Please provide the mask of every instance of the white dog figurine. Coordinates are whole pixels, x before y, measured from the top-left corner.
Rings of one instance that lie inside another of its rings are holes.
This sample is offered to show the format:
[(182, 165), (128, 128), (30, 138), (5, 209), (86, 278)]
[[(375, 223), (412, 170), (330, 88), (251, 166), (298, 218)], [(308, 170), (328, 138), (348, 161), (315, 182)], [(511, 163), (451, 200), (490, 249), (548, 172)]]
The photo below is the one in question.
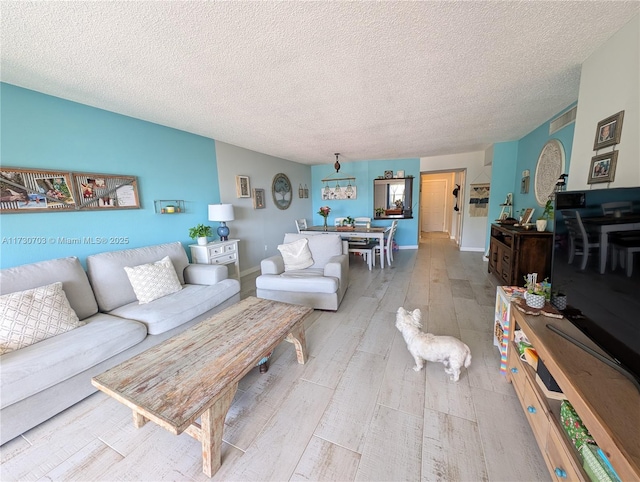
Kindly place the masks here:
[(422, 369), (425, 361), (444, 363), (445, 373), (449, 374), (452, 381), (458, 381), (462, 366), (469, 368), (471, 361), (471, 355), (469, 347), (461, 341), (451, 336), (439, 336), (422, 332), (421, 313), (420, 309), (415, 309), (412, 313), (401, 307), (397, 310), (396, 326), (403, 336), (408, 348), (416, 363), (414, 370), (418, 371)]

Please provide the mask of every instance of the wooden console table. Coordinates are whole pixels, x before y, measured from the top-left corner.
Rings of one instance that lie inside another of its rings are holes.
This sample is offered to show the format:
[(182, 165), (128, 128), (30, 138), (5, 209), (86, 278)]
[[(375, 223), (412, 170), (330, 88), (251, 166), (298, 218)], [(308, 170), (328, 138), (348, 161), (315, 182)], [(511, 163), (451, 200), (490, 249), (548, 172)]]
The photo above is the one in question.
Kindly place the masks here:
[(499, 279), (501, 284), (505, 285), (524, 286), (524, 277), (529, 273), (538, 273), (538, 279), (542, 280), (550, 275), (552, 252), (553, 232), (539, 232), (534, 229), (527, 230), (521, 227), (506, 225), (491, 224), (488, 272), (493, 274)]
[[(256, 366), (257, 362), (285, 339), (295, 344), (298, 363), (303, 364), (307, 360), (303, 321), (314, 310), (308, 307), (249, 297), (206, 320), (92, 379), (93, 385), (132, 409), (135, 427), (140, 427), (150, 420), (176, 435), (185, 432), (202, 442), (203, 472), (210, 477), (217, 471), (221, 464), (220, 454), (224, 421), (241, 378)], [(195, 422), (201, 417), (201, 425)]]
[[(567, 399), (572, 405), (598, 445), (606, 455), (622, 481), (640, 480), (640, 393), (631, 381), (615, 370), (546, 327), (551, 324), (595, 350), (602, 353), (584, 334), (567, 320), (525, 315), (512, 305), (511, 314), (511, 324), (524, 332)], [(507, 377), (513, 384), (551, 474), (553, 480), (589, 480), (580, 463), (577, 452), (560, 425), (560, 401), (548, 398), (535, 380), (536, 373), (531, 366), (521, 361), (514, 346), (509, 349)]]

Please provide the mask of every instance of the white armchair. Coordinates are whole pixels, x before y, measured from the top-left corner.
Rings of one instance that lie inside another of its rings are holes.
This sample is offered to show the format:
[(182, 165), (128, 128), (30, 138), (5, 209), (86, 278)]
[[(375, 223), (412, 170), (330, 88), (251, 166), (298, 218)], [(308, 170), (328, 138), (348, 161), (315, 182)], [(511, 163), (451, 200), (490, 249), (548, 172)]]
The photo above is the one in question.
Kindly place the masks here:
[(261, 265), (261, 275), (256, 278), (256, 296), (261, 298), (308, 306), (318, 309), (337, 311), (348, 286), (349, 274), (348, 242), (342, 240), (339, 234), (324, 234), (310, 235), (287, 233), (284, 238), (284, 245), (302, 239), (307, 239), (313, 262), (312, 266), (302, 269), (293, 269), (285, 270), (285, 261), (281, 254), (262, 260)]

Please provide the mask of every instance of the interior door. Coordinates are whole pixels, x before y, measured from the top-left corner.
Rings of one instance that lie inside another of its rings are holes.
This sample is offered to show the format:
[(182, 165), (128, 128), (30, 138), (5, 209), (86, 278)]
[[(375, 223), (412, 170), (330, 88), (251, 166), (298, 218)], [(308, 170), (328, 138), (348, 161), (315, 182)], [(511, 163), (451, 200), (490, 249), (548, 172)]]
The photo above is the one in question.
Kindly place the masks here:
[(436, 179), (434, 180), (423, 180), (422, 185), (421, 214), (421, 231), (428, 232), (445, 232), (446, 195), (448, 186), (448, 182), (444, 179)]

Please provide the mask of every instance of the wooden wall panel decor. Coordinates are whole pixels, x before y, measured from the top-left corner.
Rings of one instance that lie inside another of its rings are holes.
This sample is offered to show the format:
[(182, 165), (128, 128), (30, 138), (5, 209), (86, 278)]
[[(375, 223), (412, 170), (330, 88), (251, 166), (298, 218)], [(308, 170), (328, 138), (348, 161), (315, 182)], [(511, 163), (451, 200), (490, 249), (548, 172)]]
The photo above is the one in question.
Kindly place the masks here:
[(41, 170), (1, 167), (0, 172), (0, 212), (38, 212), (67, 211), (76, 209), (76, 199), (73, 192), (70, 173), (58, 170)]
[(131, 176), (88, 173), (73, 173), (74, 187), (78, 195), (78, 209), (98, 210), (109, 209), (135, 209), (140, 208), (136, 176)]
[(55, 212), (86, 209), (94, 210), (109, 209), (135, 209), (140, 207), (136, 177), (106, 174), (80, 173), (67, 172), (59, 170), (33, 169), (2, 167), (0, 171), (0, 213)]

